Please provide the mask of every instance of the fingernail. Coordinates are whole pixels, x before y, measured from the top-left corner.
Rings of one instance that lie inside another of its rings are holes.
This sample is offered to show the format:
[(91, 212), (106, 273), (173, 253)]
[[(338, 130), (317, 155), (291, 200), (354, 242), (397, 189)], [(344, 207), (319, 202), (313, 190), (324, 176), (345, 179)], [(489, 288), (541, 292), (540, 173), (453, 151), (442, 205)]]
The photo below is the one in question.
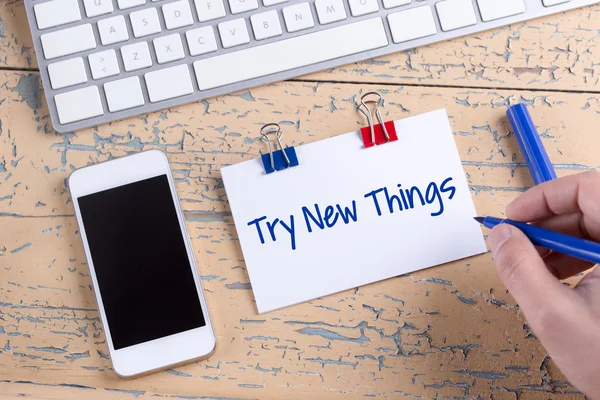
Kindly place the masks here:
[(511, 235), (511, 231), (510, 227), (504, 224), (500, 224), (493, 229), (488, 237), (488, 241), (491, 249), (493, 253), (496, 253), (503, 244), (510, 239)]

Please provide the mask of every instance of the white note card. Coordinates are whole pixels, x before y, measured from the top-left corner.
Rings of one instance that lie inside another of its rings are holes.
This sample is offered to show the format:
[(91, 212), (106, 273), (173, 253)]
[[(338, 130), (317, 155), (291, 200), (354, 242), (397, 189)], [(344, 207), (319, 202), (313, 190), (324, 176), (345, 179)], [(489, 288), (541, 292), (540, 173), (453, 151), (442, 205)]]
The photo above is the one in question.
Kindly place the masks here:
[(439, 110), (394, 122), (399, 140), (365, 149), (359, 131), (296, 147), (299, 165), (266, 175), (261, 159), (257, 159), (222, 168), (222, 175), (259, 313), (263, 313), (388, 278), (486, 252), (486, 248), (479, 224), (472, 217), (477, 216), (445, 110)]

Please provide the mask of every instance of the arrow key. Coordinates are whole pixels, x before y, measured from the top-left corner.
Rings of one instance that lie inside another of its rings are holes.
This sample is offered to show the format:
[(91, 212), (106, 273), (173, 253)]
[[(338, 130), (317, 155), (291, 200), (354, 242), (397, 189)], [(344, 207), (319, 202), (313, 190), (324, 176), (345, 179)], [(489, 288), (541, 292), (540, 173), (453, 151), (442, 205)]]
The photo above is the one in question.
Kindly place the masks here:
[(92, 76), (94, 80), (97, 80), (111, 76), (118, 75), (120, 71), (115, 51), (114, 49), (108, 50), (91, 54), (88, 57), (89, 62)]

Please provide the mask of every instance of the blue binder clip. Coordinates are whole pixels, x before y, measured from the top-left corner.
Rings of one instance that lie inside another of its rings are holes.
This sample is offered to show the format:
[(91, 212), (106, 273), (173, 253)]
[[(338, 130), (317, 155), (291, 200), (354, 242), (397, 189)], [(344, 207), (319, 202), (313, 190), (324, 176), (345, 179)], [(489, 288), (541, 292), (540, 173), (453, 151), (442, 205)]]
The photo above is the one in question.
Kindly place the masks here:
[[(281, 141), (283, 134), (279, 125), (275, 123), (269, 123), (271, 124), (264, 125), (261, 130), (262, 140), (268, 144), (269, 149), (269, 153), (261, 155), (261, 157), (265, 170), (266, 174), (268, 174), (291, 167), (297, 166), (299, 164), (295, 149), (293, 146), (284, 148)], [(267, 136), (274, 133), (280, 150), (274, 150), (270, 138)]]

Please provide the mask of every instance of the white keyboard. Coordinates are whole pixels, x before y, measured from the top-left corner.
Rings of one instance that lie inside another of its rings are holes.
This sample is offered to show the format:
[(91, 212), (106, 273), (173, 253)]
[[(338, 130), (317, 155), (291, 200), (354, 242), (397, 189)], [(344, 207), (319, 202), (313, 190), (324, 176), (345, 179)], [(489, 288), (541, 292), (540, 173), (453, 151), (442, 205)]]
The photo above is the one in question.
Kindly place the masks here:
[(594, 3), (599, 0), (196, 0), (25, 0), (42, 78), (54, 127), (61, 132), (79, 129), (300, 75), (315, 71), (436, 42)]

